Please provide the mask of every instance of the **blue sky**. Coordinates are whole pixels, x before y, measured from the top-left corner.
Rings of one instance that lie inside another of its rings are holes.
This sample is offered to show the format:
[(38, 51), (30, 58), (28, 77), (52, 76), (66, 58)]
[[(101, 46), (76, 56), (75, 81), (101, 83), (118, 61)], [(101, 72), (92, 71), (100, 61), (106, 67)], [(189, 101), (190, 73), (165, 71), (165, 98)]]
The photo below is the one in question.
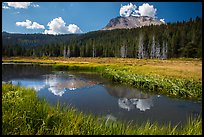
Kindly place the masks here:
[[(40, 2), (26, 3), (23, 5), (16, 2), (14, 3), (2, 3), (2, 31), (14, 33), (46, 33), (50, 34), (69, 33), (84, 33), (99, 30), (106, 26), (110, 19), (120, 16), (120, 10), (123, 5), (125, 10), (129, 7), (131, 14), (133, 10), (139, 10), (139, 6), (143, 7), (143, 12), (141, 7), (141, 10), (139, 14), (149, 14), (148, 10), (152, 8), (144, 8), (143, 4), (147, 2), (131, 2), (132, 4), (131, 6), (129, 2)], [(156, 8), (154, 15), (157, 19), (164, 19), (165, 22), (173, 22), (186, 20), (193, 19), (197, 16), (202, 16), (202, 2), (148, 2), (148, 6), (150, 7), (153, 6), (153, 12)], [(126, 16), (128, 14), (125, 12)]]

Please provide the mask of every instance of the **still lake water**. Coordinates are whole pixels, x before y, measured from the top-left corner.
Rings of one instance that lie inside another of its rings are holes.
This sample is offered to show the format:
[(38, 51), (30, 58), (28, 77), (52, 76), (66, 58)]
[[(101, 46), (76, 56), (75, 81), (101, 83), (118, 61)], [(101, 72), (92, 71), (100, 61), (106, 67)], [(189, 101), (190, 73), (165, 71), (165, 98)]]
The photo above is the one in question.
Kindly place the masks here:
[(70, 105), (78, 110), (88, 114), (90, 113), (96, 115), (100, 116), (104, 116), (109, 119), (114, 120), (128, 121), (137, 122), (142, 122), (148, 120), (151, 122), (157, 122), (160, 124), (162, 124), (170, 122), (174, 125), (179, 123), (184, 124), (189, 116), (196, 117), (200, 114), (202, 114), (202, 103), (191, 101), (170, 98), (166, 96), (153, 94), (148, 94), (141, 90), (120, 84), (113, 83), (96, 73), (88, 72), (58, 71), (54, 71), (51, 67), (44, 65), (13, 64), (7, 63), (2, 63), (2, 82), (11, 82), (14, 84), (19, 84), (26, 87), (31, 87), (36, 90), (37, 94), (40, 98), (45, 98), (50, 104), (55, 105), (58, 101), (62, 104)]

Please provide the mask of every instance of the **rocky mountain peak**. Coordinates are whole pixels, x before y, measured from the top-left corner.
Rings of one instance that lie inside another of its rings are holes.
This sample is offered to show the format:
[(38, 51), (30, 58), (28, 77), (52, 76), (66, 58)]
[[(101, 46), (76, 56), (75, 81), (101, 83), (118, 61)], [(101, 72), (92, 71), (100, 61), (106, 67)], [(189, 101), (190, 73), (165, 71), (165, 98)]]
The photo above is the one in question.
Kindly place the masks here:
[(161, 21), (160, 21), (148, 16), (131, 16), (127, 17), (117, 17), (110, 20), (109, 23), (101, 30), (107, 30), (118, 29), (122, 29), (126, 28), (127, 29), (140, 27), (145, 26), (154, 25), (158, 25), (165, 24)]

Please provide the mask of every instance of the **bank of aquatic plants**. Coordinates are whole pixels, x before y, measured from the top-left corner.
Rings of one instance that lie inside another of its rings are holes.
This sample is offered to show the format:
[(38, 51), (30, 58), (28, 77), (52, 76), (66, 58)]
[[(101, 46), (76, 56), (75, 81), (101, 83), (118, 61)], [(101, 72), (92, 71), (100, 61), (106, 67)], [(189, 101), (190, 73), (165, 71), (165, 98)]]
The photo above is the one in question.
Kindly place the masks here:
[(146, 89), (150, 92), (153, 92), (159, 94), (164, 94), (168, 96), (174, 97), (181, 98), (196, 100), (201, 101), (202, 99), (202, 81), (189, 80), (185, 79), (165, 78), (156, 76), (147, 75), (135, 74), (128, 70), (118, 69), (111, 68), (107, 68), (103, 71), (102, 75), (106, 77), (107, 77), (113, 81), (117, 82), (124, 83), (131, 85), (138, 88)]
[(181, 135), (185, 134), (189, 135), (202, 134), (202, 118), (201, 116), (195, 119), (189, 118), (187, 123), (185, 125), (173, 126), (171, 124), (167, 125), (159, 125), (156, 123), (145, 122), (139, 125), (134, 125), (129, 123), (115, 122), (106, 120), (108, 119), (98, 117), (91, 115), (86, 115), (81, 112), (79, 112), (75, 109), (68, 106), (65, 106), (58, 104), (54, 106), (49, 105), (46, 101), (38, 98), (36, 92), (32, 89), (21, 87), (17, 85), (8, 84), (8, 83), (6, 84), (2, 84), (2, 134), (5, 135), (111, 135), (146, 134), (167, 135), (165, 134), (176, 135)]

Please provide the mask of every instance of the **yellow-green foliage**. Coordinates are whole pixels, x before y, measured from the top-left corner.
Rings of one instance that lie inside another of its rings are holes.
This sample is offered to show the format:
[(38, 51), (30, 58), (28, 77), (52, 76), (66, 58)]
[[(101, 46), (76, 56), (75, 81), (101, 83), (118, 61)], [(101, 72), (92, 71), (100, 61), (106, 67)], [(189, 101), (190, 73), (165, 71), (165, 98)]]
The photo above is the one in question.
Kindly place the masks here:
[(166, 125), (161, 126), (156, 123), (151, 123), (147, 121), (140, 125), (135, 125), (126, 123), (106, 121), (105, 119), (97, 117), (90, 115), (86, 115), (77, 111), (73, 108), (67, 107), (65, 106), (61, 107), (59, 103), (55, 106), (50, 106), (45, 100), (41, 100), (37, 98), (36, 93), (33, 89), (29, 89), (17, 86), (13, 86), (12, 84), (2, 84), (2, 134), (5, 135), (135, 135), (139, 134), (146, 135), (177, 135), (181, 134), (196, 135), (202, 135), (202, 117), (198, 117), (197, 119), (189, 119), (186, 125), (183, 125), (180, 129), (176, 126)]
[(156, 76), (146, 75), (131, 73), (131, 71), (123, 69), (106, 68), (101, 74), (107, 77), (113, 81), (123, 83), (127, 83), (130, 85), (141, 88), (146, 89), (149, 91), (156, 92), (156, 93), (165, 94), (173, 97), (184, 98), (192, 99), (200, 101), (202, 100), (202, 82), (200, 81), (190, 80), (182, 79), (164, 78)]

